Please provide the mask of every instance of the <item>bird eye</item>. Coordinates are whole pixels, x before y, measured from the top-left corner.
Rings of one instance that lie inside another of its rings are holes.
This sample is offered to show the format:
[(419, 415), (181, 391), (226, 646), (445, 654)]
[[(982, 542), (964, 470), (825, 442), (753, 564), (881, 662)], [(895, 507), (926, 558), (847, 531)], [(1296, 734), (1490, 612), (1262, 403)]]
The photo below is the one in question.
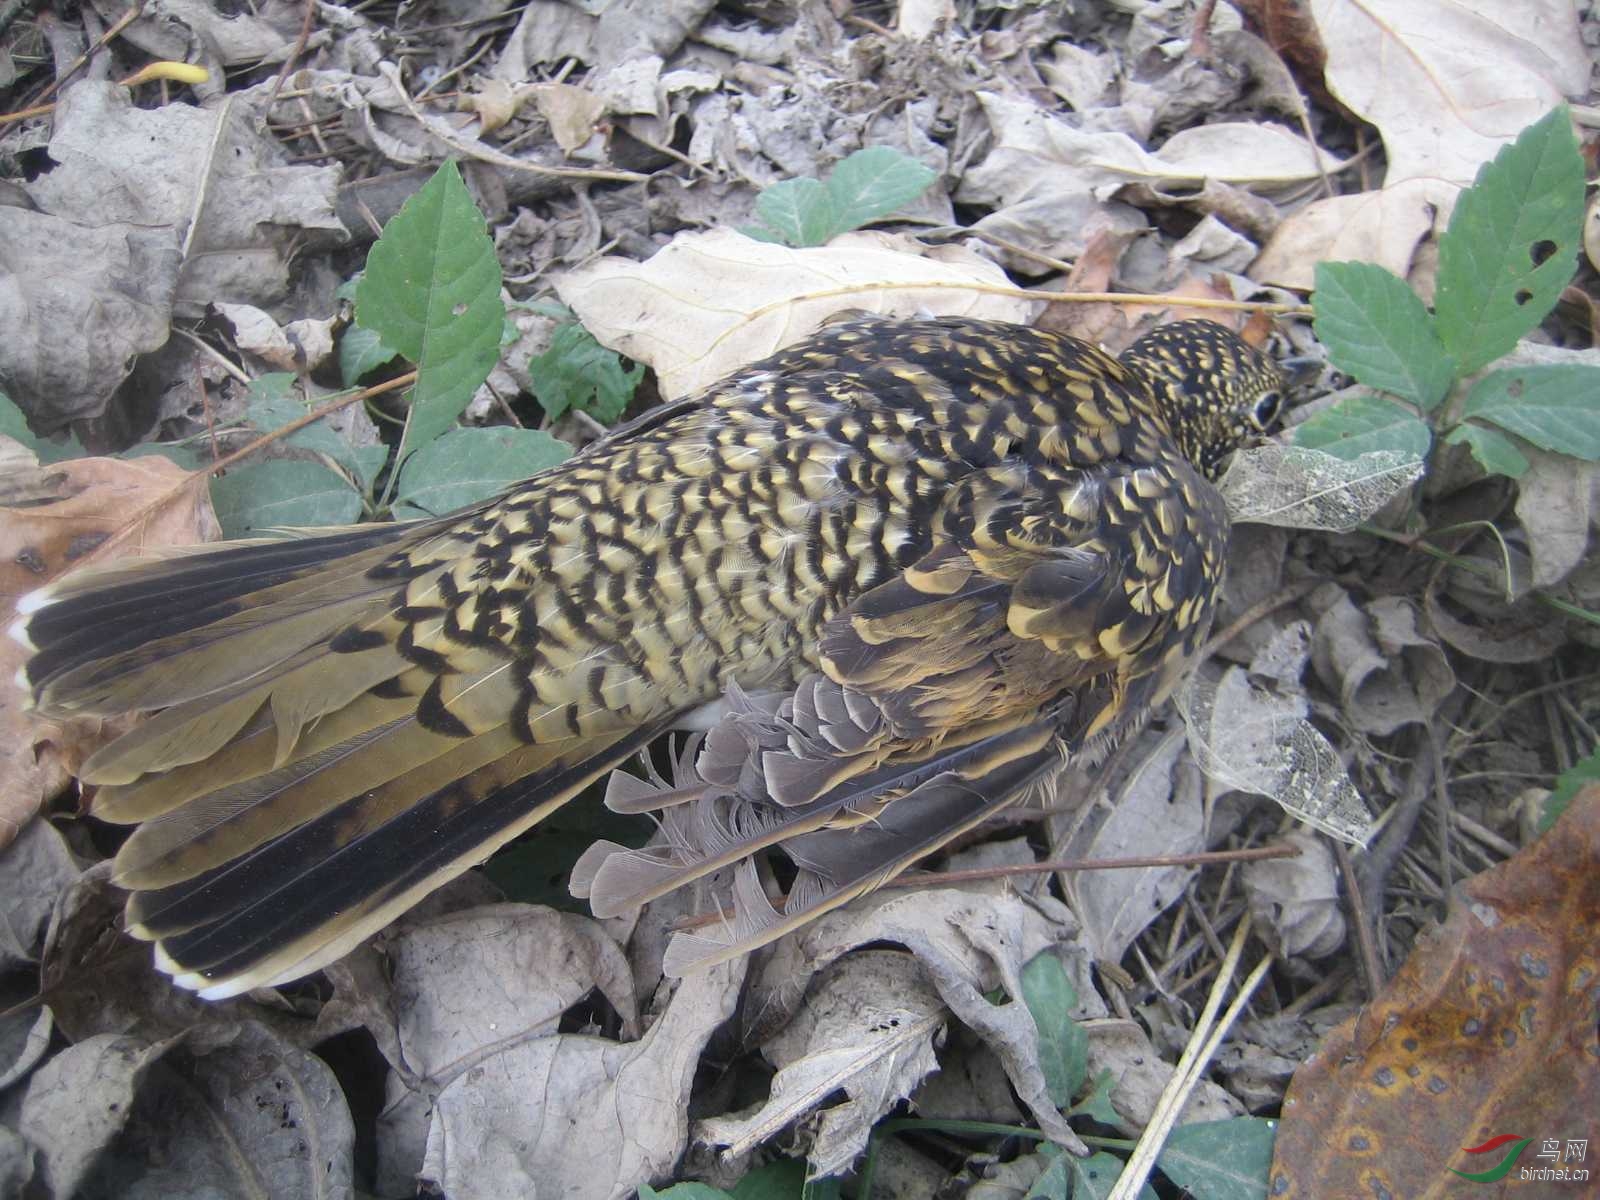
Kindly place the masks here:
[(1273, 390), (1265, 393), (1258, 398), (1251, 410), (1250, 419), (1255, 428), (1259, 431), (1265, 432), (1277, 418), (1282, 404), (1282, 397), (1280, 392)]

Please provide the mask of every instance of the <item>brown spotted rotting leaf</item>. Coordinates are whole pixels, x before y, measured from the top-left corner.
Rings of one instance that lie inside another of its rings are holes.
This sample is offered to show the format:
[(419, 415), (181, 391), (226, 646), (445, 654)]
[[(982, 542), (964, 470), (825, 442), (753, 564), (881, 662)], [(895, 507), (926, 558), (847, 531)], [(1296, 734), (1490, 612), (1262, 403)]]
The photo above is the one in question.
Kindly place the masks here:
[(181, 487), (191, 474), (163, 457), (149, 456), (135, 459), (87, 458), (41, 467), (18, 465), (0, 478), (0, 848), (7, 844), (42, 801), (63, 789), (88, 755), (115, 730), (103, 730), (101, 719), (47, 721), (24, 711), (21, 691), (12, 683), (16, 670), (28, 657), (28, 649), (3, 635), (19, 599), (72, 568), (215, 538), (218, 531), (205, 489)]
[[(1269, 1193), (1273, 1198), (1499, 1196), (1557, 1195), (1519, 1178), (1520, 1169), (1550, 1166), (1536, 1156), (1542, 1145), (1592, 1137), (1600, 1107), (1600, 937), (1600, 784), (1581, 791), (1553, 829), (1511, 859), (1458, 886), (1446, 922), (1420, 936), (1408, 961), (1379, 997), (1331, 1034), (1294, 1076), (1283, 1108)], [(1463, 1152), (1505, 1135), (1532, 1142), (1501, 1179), (1469, 1183), (1450, 1171), (1481, 1173), (1500, 1164), (1505, 1154)], [(1587, 1185), (1549, 1184), (1578, 1196)]]

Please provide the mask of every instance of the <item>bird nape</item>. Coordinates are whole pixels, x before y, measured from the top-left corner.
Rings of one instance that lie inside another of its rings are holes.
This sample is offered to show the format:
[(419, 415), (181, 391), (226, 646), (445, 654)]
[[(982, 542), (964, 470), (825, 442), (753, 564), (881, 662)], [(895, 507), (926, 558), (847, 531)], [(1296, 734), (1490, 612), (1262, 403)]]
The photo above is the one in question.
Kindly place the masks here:
[[(712, 877), (722, 921), (675, 936), (665, 966), (674, 975), (756, 947), (887, 880), (1037, 785), (1069, 758), (1096, 755), (1178, 684), (1210, 625), (1222, 576), (1228, 515), (1210, 481), (1228, 453), (1274, 421), (1286, 383), (1271, 361), (1218, 325), (1188, 320), (1154, 330), (1117, 359), (1070, 337), (982, 321), (850, 319), (642, 418), (496, 498), (442, 518), (234, 545), (78, 572), (24, 599), (14, 632), (33, 653), (21, 680), (38, 710), (52, 716), (154, 714), (85, 763), (95, 818), (135, 827), (114, 860), (114, 882), (129, 891), (125, 923), (179, 984), (215, 998), (294, 979), (322, 967), (676, 727), (705, 730), (698, 757), (665, 787), (613, 774), (607, 804), (656, 814), (661, 836), (643, 851), (598, 844), (578, 863), (572, 886), (601, 915), (625, 911), (696, 879)], [(786, 894), (773, 900), (772, 853), (787, 857)]]

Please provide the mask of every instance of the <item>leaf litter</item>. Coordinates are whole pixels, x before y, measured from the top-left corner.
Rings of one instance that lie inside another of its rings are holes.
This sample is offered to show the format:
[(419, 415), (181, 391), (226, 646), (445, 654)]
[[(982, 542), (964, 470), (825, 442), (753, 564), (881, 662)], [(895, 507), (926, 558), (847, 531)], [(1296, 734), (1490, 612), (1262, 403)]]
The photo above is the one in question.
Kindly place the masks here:
[[(985, 1135), (874, 1134), (882, 1116), (951, 1115), (944, 1075), (979, 1081), (960, 1118), (1030, 1122), (1060, 1146), (1082, 1148), (1048, 1082), (1040, 1028), (1082, 1027), (1088, 1047), (1080, 1104), (1109, 1071), (1101, 1124), (1135, 1137), (1152, 1117), (1238, 923), (1251, 920), (1275, 967), (1184, 1112), (1239, 1148), (1260, 1139), (1242, 1114), (1284, 1111), (1273, 1179), (1329, 1181), (1350, 1168), (1339, 1097), (1389, 1098), (1358, 1063), (1399, 1043), (1361, 1041), (1380, 1008), (1434, 1038), (1402, 1053), (1421, 1079), (1463, 1078), (1509, 1119), (1560, 1137), (1570, 1109), (1519, 1058), (1449, 1034), (1425, 979), (1440, 941), (1515, 934), (1518, 953), (1470, 940), (1472, 961), (1533, 986), (1543, 1028), (1593, 1028), (1593, 1000), (1536, 983), (1526, 963), (1564, 961), (1596, 919), (1578, 875), (1592, 798), (1534, 845), (1521, 809), (1595, 752), (1597, 635), (1569, 611), (1600, 608), (1594, 472), (1566, 453), (1589, 432), (1535, 374), (1458, 393), (1471, 421), (1445, 441), (1512, 468), (1515, 486), (1422, 446), (1394, 449), (1394, 408), (1350, 406), (1340, 427), (1240, 455), (1223, 487), (1242, 525), (1208, 671), (1169, 714), (1098, 773), (1068, 776), (1027, 815), (950, 858), (991, 867), (1148, 856), (1153, 865), (881, 892), (798, 932), (755, 963), (664, 983), (661, 948), (702, 900), (671, 896), (632, 921), (592, 922), (466, 882), (307, 985), (210, 1006), (172, 989), (116, 930), (118, 898), (94, 863), (112, 849), (61, 791), (98, 730), (24, 727), (14, 692), (0, 692), (8, 997), (17, 1004), (1, 1026), (0, 1190), (89, 1195), (193, 1194), (210, 1185), (288, 1195), (532, 1194), (615, 1196), (693, 1176), (724, 1187), (778, 1152), (830, 1176), (879, 1159), (878, 1185), (927, 1190), (956, 1175), (1039, 1194), (1121, 1170), (1119, 1157), (1016, 1153)], [(608, 353), (602, 386), (541, 404), (539, 359), (571, 319), (517, 310), (487, 385), (450, 399), (449, 431), (397, 472), (404, 514), (445, 510), (597, 436), (597, 426), (693, 389), (851, 309), (1034, 321), (1125, 347), (1155, 316), (1144, 306), (1051, 304), (1010, 290), (1169, 291), (1193, 298), (1296, 301), (1324, 258), (1376, 262), (1433, 296), (1437, 237), (1479, 166), (1563, 97), (1592, 105), (1584, 45), (1600, 41), (1589, 5), (1403, 2), (1380, 24), (1355, 0), (1061, 7), (901, 3), (886, 26), (823, 6), (485, 4), (467, 0), (373, 9), (264, 5), (247, 14), (170, 0), (108, 33), (80, 78), (54, 75), (77, 51), (26, 13), (0, 30), (0, 108), (57, 107), (0, 127), (0, 307), (15, 335), (0, 345), (8, 602), (116, 532), (131, 506), (121, 478), (155, 475), (169, 502), (136, 540), (145, 551), (211, 537), (211, 511), (160, 458), (60, 458), (157, 444), (191, 469), (290, 416), (256, 389), (275, 370), (315, 404), (354, 371), (389, 371), (342, 290), (378, 228), (450, 153), (490, 223), (512, 302), (564, 302)], [(378, 427), (288, 435), (278, 451), (331, 499), (313, 519), (352, 520), (372, 510), (399, 409), (377, 404)], [(1412, 1165), (1425, 1189), (1498, 1129), (1417, 1125), (1405, 1104), (1366, 1123)], [(1587, 320), (1555, 316), (1501, 368), (1570, 368), (1590, 356)], [(1229, 1161), (1198, 1124), (1188, 1145), (1175, 1135), (1167, 1180), (1208, 1164), (1262, 1196), (1267, 1172)], [(1024, 968), (1044, 952), (1072, 964), (1073, 1011), (1029, 1008)], [(212, 75), (192, 93), (113, 85), (153, 58), (197, 59)], [(1194, 852), (1274, 844), (1301, 857), (1197, 867)], [(1357, 930), (1398, 976), (1374, 999), (1355, 968)], [(1341, 904), (1350, 882), (1320, 828), (1352, 841), (1366, 908)], [(219, 515), (235, 529), (270, 515), (227, 502), (236, 470), (218, 484)], [(864, 149), (874, 170), (828, 194), (839, 164)], [(922, 193), (892, 174), (891, 149), (934, 180)], [(1529, 862), (1529, 883), (1491, 892), (1505, 860)], [(753, 226), (807, 247), (757, 243), (734, 231)], [(1363, 1079), (1329, 1091), (1334, 1067)], [(1594, 294), (1589, 266), (1568, 291)]]

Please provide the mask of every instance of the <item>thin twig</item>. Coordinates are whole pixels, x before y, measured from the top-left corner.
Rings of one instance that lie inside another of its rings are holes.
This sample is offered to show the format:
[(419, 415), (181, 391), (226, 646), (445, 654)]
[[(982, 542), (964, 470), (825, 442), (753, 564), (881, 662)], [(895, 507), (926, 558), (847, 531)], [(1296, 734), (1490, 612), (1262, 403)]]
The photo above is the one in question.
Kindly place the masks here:
[(1357, 955), (1368, 1000), (1377, 996), (1385, 981), (1385, 974), (1377, 953), (1372, 925), (1362, 893), (1360, 880), (1347, 846), (1339, 838), (1329, 838), (1345, 885), (1350, 923), (1355, 932)]
[(990, 880), (1017, 876), (1070, 871), (1087, 871), (1163, 867), (1204, 866), (1221, 863), (1300, 857), (1301, 851), (1293, 846), (1280, 844), (1252, 848), (1184, 854), (1130, 857), (1110, 859), (1066, 859), (982, 868), (913, 873), (900, 876), (885, 883), (884, 888), (922, 887)]

